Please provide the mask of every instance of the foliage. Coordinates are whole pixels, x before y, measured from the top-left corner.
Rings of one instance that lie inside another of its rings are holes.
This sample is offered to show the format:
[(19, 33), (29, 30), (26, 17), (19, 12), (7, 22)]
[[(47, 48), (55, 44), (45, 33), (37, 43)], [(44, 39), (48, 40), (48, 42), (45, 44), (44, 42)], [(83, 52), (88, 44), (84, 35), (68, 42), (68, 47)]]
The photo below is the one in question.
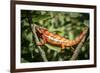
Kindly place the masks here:
[[(64, 12), (48, 11), (37, 11), (25, 10), (21, 10), (21, 62), (42, 62), (44, 61), (41, 56), (41, 52), (40, 54), (39, 49), (36, 44), (34, 34), (32, 34), (32, 32), (30, 28), (29, 23), (34, 24), (36, 24), (43, 27), (47, 28), (49, 32), (55, 33), (59, 35), (69, 39), (71, 40), (75, 39), (86, 26), (89, 27), (89, 14), (87, 13), (70, 12)], [(65, 47), (67, 48), (63, 50), (63, 52), (61, 51), (61, 47), (56, 46), (48, 44), (47, 42), (45, 45), (41, 46), (42, 50), (46, 53), (45, 54), (48, 61), (65, 61), (70, 60), (70, 57), (71, 59), (73, 53), (71, 49), (73, 48), (71, 47)], [(89, 59), (89, 34), (86, 39), (86, 40), (81, 48), (81, 50), (78, 57), (77, 56), (77, 60), (82, 60)], [(77, 45), (76, 45), (72, 47), (74, 48), (75, 49)], [(32, 22), (31, 19), (28, 19), (31, 17), (32, 18)]]

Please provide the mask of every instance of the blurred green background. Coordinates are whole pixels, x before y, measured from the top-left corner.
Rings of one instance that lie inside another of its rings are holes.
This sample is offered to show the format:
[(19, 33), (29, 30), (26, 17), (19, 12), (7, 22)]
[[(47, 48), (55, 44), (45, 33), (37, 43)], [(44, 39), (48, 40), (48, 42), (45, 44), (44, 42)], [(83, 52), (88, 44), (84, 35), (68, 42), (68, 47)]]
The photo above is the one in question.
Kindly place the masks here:
[[(48, 11), (37, 11), (33, 10), (35, 11), (29, 10), (21, 10), (21, 61), (22, 63), (33, 62), (44, 62), (44, 61), (42, 57), (40, 51), (39, 53), (39, 49), (36, 44), (34, 34), (32, 34), (32, 32), (30, 28), (29, 23), (36, 24), (41, 26), (47, 28), (49, 32), (55, 33), (61, 36), (63, 36), (68, 39), (72, 40), (76, 38), (76, 37), (80, 35), (80, 32), (82, 32), (84, 27), (89, 27), (89, 13), (85, 13), (71, 12), (64, 12)], [(69, 61), (73, 54), (72, 49), (71, 51), (71, 47), (68, 47), (61, 52), (61, 47), (53, 46), (55, 45), (46, 44), (42, 46), (41, 45), (42, 50), (45, 54), (46, 59), (49, 61)], [(88, 35), (83, 46), (82, 45), (81, 50), (77, 58), (77, 60), (85, 60), (89, 59), (89, 35)], [(73, 46), (73, 48), (76, 48), (77, 44), (76, 46)]]

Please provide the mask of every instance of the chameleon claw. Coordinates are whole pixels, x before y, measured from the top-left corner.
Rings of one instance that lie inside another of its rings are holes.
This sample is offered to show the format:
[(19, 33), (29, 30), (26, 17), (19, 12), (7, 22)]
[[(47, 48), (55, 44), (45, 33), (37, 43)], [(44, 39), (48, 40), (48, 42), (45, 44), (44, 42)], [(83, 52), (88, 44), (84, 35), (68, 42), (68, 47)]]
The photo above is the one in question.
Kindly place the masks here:
[(40, 46), (44, 45), (40, 42), (37, 42), (36, 45)]

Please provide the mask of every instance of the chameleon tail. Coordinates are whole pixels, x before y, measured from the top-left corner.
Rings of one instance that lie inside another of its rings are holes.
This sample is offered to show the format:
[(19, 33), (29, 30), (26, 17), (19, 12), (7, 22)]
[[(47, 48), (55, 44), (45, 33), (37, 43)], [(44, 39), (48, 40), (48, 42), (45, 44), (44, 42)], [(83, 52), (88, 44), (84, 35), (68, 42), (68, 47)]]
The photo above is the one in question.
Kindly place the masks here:
[(82, 39), (87, 32), (88, 30), (87, 26), (84, 31), (77, 37), (76, 38), (75, 40), (69, 40), (67, 44), (66, 42), (66, 46), (73, 46), (78, 44)]

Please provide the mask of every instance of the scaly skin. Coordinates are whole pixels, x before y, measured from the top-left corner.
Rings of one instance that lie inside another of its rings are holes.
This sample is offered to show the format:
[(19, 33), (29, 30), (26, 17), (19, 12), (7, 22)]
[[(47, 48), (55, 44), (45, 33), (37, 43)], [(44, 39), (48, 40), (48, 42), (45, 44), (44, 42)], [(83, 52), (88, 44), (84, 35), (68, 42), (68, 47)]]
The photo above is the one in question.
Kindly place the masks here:
[(45, 28), (41, 28), (43, 27), (36, 26), (36, 29), (39, 34), (39, 35), (43, 40), (40, 42), (36, 44), (39, 45), (45, 45), (43, 44), (48, 43), (54, 45), (61, 46), (62, 50), (63, 49), (66, 47), (70, 47), (78, 44), (79, 43), (86, 33), (87, 29), (82, 32), (78, 37), (75, 38), (77, 39), (71, 40), (67, 39), (56, 34), (50, 32)]

